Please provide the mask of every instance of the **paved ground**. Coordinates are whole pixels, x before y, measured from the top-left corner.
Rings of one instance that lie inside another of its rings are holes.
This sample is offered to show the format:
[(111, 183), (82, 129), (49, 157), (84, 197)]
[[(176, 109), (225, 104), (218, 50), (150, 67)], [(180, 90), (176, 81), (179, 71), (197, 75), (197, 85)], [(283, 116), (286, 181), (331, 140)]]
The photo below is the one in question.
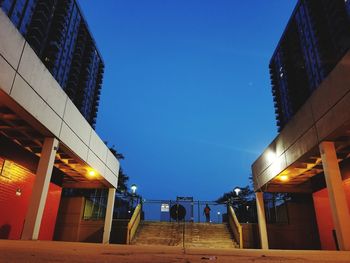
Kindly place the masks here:
[(283, 251), (271, 250), (267, 251), (257, 250), (205, 249), (182, 249), (178, 247), (152, 246), (138, 246), (110, 245), (79, 243), (35, 241), (18, 241), (0, 240), (0, 263), (35, 262), (68, 262), (72, 263), (81, 262), (87, 263), (94, 262), (102, 263), (106, 262), (139, 263), (186, 263), (209, 262), (237, 262), (241, 263), (248, 262), (264, 263), (277, 262), (289, 262), (293, 263), (306, 262), (313, 262), (317, 263), (330, 262), (350, 262), (350, 252), (322, 251)]

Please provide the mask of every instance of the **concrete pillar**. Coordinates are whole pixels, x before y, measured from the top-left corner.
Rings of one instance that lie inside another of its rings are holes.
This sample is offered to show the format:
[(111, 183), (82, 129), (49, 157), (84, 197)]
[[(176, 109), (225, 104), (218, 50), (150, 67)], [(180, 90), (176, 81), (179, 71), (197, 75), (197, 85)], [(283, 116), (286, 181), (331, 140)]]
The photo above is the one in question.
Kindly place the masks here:
[(264, 249), (269, 249), (268, 244), (268, 239), (266, 223), (265, 210), (263, 196), (263, 192), (256, 192), (256, 202), (258, 219), (258, 223), (260, 236), (261, 248)]
[(22, 233), (21, 239), (26, 240), (37, 240), (39, 234), (42, 217), (45, 205), (52, 172), (56, 153), (58, 146), (58, 140), (54, 138), (45, 138), (39, 162), (32, 191), (31, 197), (29, 203), (28, 210), (26, 215)]
[(104, 228), (103, 237), (103, 243), (109, 243), (111, 230), (113, 217), (113, 213), (115, 197), (116, 189), (114, 188), (109, 188), (108, 194), (107, 207), (106, 211)]
[(340, 250), (350, 250), (350, 216), (342, 180), (334, 144), (333, 142), (321, 142), (319, 146), (324, 172), (331, 208), (333, 221), (336, 233), (338, 244)]

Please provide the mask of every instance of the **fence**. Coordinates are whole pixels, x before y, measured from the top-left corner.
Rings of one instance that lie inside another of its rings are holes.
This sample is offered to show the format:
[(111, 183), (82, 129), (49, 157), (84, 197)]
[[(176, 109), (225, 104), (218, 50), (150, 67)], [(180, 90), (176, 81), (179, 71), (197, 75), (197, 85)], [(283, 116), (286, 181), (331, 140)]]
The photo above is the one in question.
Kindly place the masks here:
[[(221, 223), (226, 220), (226, 204), (219, 204), (215, 202), (211, 201), (198, 201), (168, 200), (144, 200), (142, 205), (143, 207), (143, 217), (145, 221), (160, 221), (169, 222), (174, 221), (197, 222), (206, 222), (206, 218), (204, 214), (204, 209), (207, 203), (211, 209), (210, 214), (210, 219), (211, 223)], [(183, 216), (183, 207), (186, 213)]]
[[(138, 196), (117, 194), (115, 202), (113, 219), (130, 219), (136, 206), (142, 202), (142, 219), (149, 221), (174, 221), (197, 222), (207, 222), (203, 211), (207, 203), (211, 209), (210, 218), (211, 223), (221, 223), (227, 221), (227, 210), (226, 212), (227, 203), (218, 203), (214, 201), (197, 201), (190, 198), (181, 198), (178, 200), (143, 200)], [(85, 202), (83, 219), (88, 220), (99, 220), (104, 219), (106, 207), (107, 197), (106, 191), (96, 190), (85, 191), (81, 190), (77, 194), (85, 196)], [(283, 195), (268, 195), (264, 198), (267, 223), (273, 224), (278, 223), (288, 223), (289, 219), (288, 210), (286, 206), (291, 197)], [(240, 223), (257, 223), (256, 205), (254, 200), (245, 201), (239, 198), (230, 199), (228, 203), (232, 206), (237, 217)], [(184, 218), (171, 217), (171, 209), (177, 207), (177, 215), (181, 214), (181, 208), (185, 213)], [(64, 196), (76, 196), (77, 192), (69, 193)]]

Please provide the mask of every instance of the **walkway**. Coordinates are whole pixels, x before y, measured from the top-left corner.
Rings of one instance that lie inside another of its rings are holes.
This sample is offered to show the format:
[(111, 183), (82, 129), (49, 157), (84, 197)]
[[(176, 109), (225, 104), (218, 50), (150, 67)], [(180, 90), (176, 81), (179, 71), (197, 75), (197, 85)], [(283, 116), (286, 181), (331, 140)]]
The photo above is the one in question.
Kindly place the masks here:
[(30, 263), (51, 262), (90, 263), (94, 262), (153, 263), (162, 263), (166, 262), (179, 263), (216, 262), (224, 263), (227, 262), (238, 262), (242, 263), (247, 262), (265, 263), (290, 262), (296, 263), (307, 262), (323, 263), (336, 262), (349, 262), (350, 256), (350, 252), (302, 251), (272, 251), (228, 249), (205, 249), (193, 248), (184, 250), (179, 247), (155, 246), (137, 246), (115, 245), (108, 245), (81, 243), (55, 242), (49, 241), (20, 241), (0, 240), (0, 263), (9, 263), (26, 262)]

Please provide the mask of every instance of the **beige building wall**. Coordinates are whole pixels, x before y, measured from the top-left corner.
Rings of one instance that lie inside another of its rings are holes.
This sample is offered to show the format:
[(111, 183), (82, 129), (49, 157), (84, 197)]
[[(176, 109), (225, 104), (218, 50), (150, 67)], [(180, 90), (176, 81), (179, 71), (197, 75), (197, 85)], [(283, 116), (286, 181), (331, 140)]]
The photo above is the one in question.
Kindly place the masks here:
[(29, 45), (13, 25), (6, 15), (0, 9), (0, 98), (2, 103), (9, 107), (43, 135), (49, 137), (54, 137), (58, 139), (61, 146), (63, 146), (80, 161), (93, 169), (113, 187), (117, 187), (118, 174), (119, 170), (119, 162), (81, 114), (34, 52)]

